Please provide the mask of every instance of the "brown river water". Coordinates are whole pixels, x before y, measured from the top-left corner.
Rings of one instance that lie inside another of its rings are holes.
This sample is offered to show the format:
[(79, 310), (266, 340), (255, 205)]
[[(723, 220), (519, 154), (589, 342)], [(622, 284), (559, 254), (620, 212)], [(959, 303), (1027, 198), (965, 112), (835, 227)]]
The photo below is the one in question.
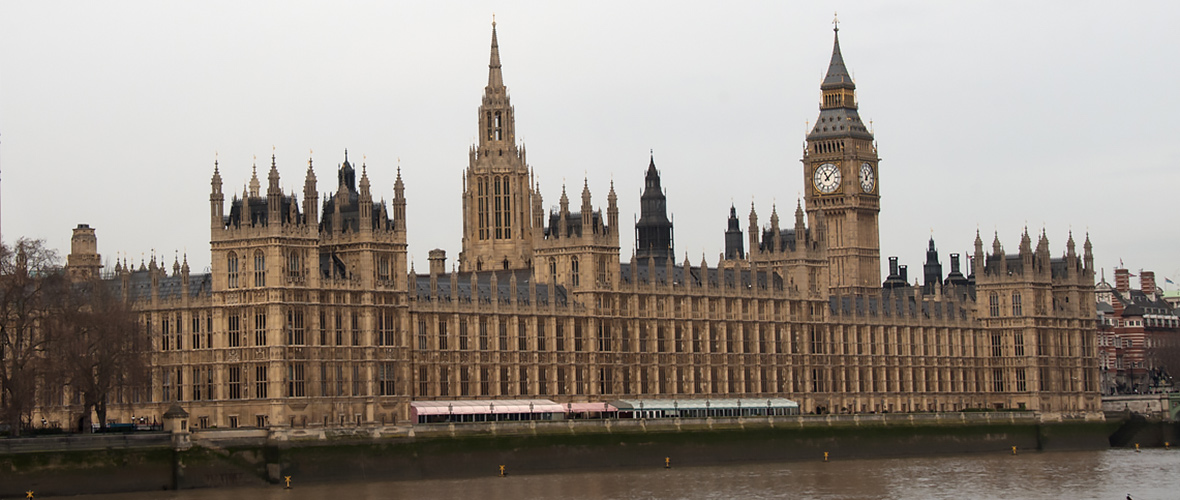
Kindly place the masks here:
[(346, 482), (331, 484), (300, 484), (296, 477), (290, 490), (280, 486), (194, 490), (71, 497), (79, 500), (138, 499), (217, 500), (229, 498), (286, 500), (457, 499), (515, 500), (520, 499), (718, 499), (813, 498), (836, 499), (1095, 499), (1124, 500), (1128, 494), (1135, 500), (1180, 498), (1180, 450), (1146, 449), (1139, 453), (1132, 450), (1113, 449), (1098, 451), (1064, 452), (1026, 452), (1018, 455), (986, 454), (914, 458), (868, 459), (778, 463), (748, 463), (717, 466), (598, 471), (498, 477), (494, 470), (485, 478), (388, 482)]

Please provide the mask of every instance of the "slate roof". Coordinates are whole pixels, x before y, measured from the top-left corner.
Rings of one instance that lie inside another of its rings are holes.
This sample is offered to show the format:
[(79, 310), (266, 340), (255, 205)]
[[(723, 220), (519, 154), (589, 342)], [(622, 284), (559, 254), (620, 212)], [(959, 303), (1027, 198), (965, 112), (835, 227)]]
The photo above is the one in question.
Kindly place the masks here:
[[(177, 275), (169, 276), (162, 276), (159, 281), (159, 288), (158, 293), (160, 300), (173, 300), (181, 298), (184, 293), (193, 298), (211, 296), (212, 286), (212, 277), (210, 273), (190, 274), (188, 289), (185, 290), (181, 276)], [(127, 279), (127, 296), (132, 301), (151, 300), (151, 276), (149, 271), (133, 271)], [(124, 281), (120, 276), (106, 281), (113, 292), (122, 294)]]
[[(495, 296), (500, 302), (508, 303), (512, 296), (511, 277), (516, 275), (516, 300), (520, 303), (533, 303), (529, 299), (529, 282), (531, 275), (530, 270), (498, 270), (475, 272), (476, 280), (476, 294), (473, 298), (471, 282), (472, 272), (459, 272), (456, 280), (457, 290), (453, 291), (450, 273), (437, 276), (436, 281), (438, 300), (470, 302), (476, 297), (480, 303), (490, 303), (493, 295), (491, 280), (492, 274), (496, 276)], [(417, 275), (414, 288), (415, 297), (420, 301), (432, 301), (430, 275)], [(549, 305), (549, 283), (537, 283), (535, 303), (539, 305)], [(555, 292), (556, 305), (566, 305), (568, 301), (567, 291), (562, 285), (556, 285)]]

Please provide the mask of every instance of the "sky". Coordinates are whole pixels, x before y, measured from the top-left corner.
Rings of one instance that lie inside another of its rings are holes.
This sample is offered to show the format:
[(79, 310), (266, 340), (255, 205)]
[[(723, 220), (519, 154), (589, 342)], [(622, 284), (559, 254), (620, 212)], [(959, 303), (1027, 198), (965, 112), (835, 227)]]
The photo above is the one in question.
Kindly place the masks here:
[(842, 54), (856, 81), (862, 119), (870, 120), (879, 146), (881, 257), (896, 256), (918, 276), (928, 239), (933, 236), (947, 268), (951, 251), (970, 255), (977, 230), (988, 248), (997, 233), (1007, 252), (1016, 253), (1022, 231), (1047, 232), (1052, 253), (1061, 256), (1071, 230), (1079, 246), (1089, 233), (1097, 264), (1110, 277), (1118, 262), (1180, 283), (1180, 233), (1170, 218), (1180, 175), (1176, 157), (1180, 4), (1174, 2), (1022, 1), (960, 2), (363, 2), (44, 2), (0, 2), (0, 238), (40, 238), (66, 256), (72, 227), (83, 222), (95, 228), (103, 260), (187, 257), (195, 272), (209, 266), (209, 192), (214, 160), (218, 159), (228, 198), (243, 191), (256, 156), (262, 182), (274, 154), (284, 191), (300, 194), (309, 156), (323, 192), (329, 191), (344, 153), (367, 164), (375, 197), (390, 201), (399, 164), (406, 187), (409, 251), (417, 268), (425, 270), (428, 250), (442, 247), (452, 263), (460, 249), (462, 173), (477, 132), (476, 114), (487, 79), (492, 16), (496, 20), (504, 75), (516, 113), (516, 129), (549, 207), (557, 203), (564, 182), (574, 198), (585, 181), (602, 209), (612, 180), (619, 196), (622, 259), (629, 260), (645, 169), (653, 153), (674, 222), (677, 260), (718, 262), (731, 203), (746, 227), (751, 202), (766, 225), (773, 205), (789, 221), (805, 185), (801, 162), (805, 131), (818, 115), (819, 86), (831, 55), (833, 13), (838, 12)]

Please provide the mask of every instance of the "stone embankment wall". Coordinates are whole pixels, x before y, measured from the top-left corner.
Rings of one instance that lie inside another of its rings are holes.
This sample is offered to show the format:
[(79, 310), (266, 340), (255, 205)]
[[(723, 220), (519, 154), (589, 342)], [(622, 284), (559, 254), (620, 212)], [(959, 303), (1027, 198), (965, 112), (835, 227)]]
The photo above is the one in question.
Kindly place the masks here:
[(467, 477), (499, 474), (500, 464), (512, 475), (560, 470), (663, 467), (667, 458), (673, 467), (756, 461), (822, 460), (826, 451), (831, 461), (858, 458), (970, 453), (1002, 453), (1070, 449), (1100, 449), (1108, 446), (1107, 437), (1116, 430), (1109, 422), (1080, 419), (1049, 419), (1026, 412), (983, 413), (795, 416), (788, 417), (506, 422), (329, 428), (201, 430), (191, 434), (192, 449), (176, 452), (167, 444), (88, 451), (53, 449), (0, 454), (0, 499), (34, 489), (39, 495), (250, 485), (292, 476), (298, 483)]

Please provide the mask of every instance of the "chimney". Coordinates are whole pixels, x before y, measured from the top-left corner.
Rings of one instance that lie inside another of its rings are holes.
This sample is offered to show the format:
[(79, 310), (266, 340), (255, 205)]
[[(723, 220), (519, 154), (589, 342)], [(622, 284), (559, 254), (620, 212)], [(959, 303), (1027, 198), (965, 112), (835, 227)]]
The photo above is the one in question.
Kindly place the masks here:
[(898, 276), (898, 257), (892, 256), (888, 258), (889, 266), (889, 277), (894, 277)]
[(899, 266), (899, 274), (902, 281), (907, 283), (908, 285), (907, 268), (908, 266), (904, 265), (900, 265), (902, 266)]
[(1153, 271), (1140, 271), (1140, 279), (1141, 291), (1146, 295), (1151, 296), (1155, 294), (1156, 290), (1156, 285)]
[(440, 275), (445, 274), (445, 268), (446, 254), (445, 250), (439, 249), (435, 249), (428, 252), (429, 270), (430, 275)]
[(1115, 289), (1119, 292), (1124, 294), (1129, 293), (1130, 289), (1130, 281), (1129, 283), (1130, 274), (1128, 270), (1124, 268), (1117, 268), (1114, 270), (1115, 274)]

